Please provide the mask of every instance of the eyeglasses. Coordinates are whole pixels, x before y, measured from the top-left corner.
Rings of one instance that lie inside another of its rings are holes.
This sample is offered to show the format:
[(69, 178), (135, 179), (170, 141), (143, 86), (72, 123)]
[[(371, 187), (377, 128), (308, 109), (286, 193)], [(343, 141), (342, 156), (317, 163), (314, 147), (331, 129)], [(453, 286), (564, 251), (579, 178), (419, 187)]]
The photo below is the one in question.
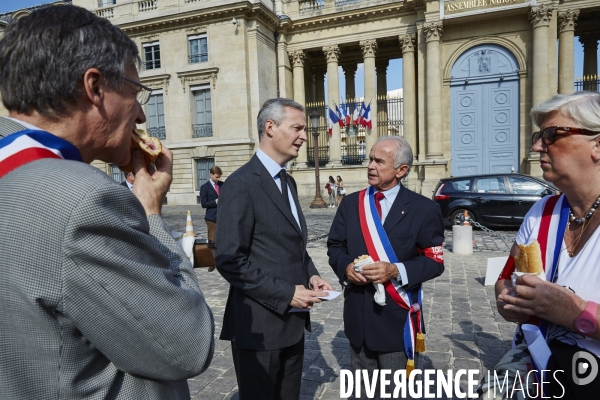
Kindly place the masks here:
[(137, 86), (141, 89), (139, 91), (137, 94), (137, 99), (140, 104), (140, 105), (144, 105), (148, 103), (149, 100), (152, 93), (153, 89), (150, 88), (140, 83), (130, 79), (123, 77), (124, 80)]
[[(532, 145), (534, 145), (538, 140), (542, 139), (542, 141), (545, 146), (549, 146), (555, 143), (557, 136), (578, 135), (582, 135), (591, 136), (600, 134), (600, 132), (596, 132), (581, 128), (565, 127), (555, 126), (550, 127), (546, 127), (541, 131), (534, 132), (532, 135)], [(566, 133), (557, 133), (557, 131), (563, 131)]]

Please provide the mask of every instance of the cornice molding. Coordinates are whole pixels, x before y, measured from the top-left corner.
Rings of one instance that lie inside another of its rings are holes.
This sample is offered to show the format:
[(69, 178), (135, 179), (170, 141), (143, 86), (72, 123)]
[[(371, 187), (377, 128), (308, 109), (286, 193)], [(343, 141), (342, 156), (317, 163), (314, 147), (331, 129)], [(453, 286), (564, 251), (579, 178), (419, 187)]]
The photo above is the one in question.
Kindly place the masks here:
[(162, 75), (148, 76), (144, 77), (140, 77), (140, 82), (145, 85), (153, 89), (163, 89), (166, 95), (168, 93), (169, 82), (171, 74), (160, 74)]
[(218, 67), (212, 67), (198, 70), (182, 72), (178, 72), (177, 75), (181, 82), (184, 94), (186, 91), (186, 89), (189, 83), (202, 82), (207, 83), (205, 82), (211, 83), (214, 90), (216, 87), (216, 82), (219, 69)]

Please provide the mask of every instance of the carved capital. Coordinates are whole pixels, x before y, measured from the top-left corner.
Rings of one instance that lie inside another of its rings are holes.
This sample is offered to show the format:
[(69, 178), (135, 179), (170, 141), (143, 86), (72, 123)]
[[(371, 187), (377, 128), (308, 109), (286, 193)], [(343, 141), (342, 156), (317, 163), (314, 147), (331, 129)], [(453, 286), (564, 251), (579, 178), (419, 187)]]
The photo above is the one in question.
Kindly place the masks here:
[(338, 45), (331, 45), (329, 46), (324, 46), (322, 50), (325, 53), (326, 59), (328, 63), (333, 62), (339, 62), (340, 50)]
[(290, 60), (291, 62), (293, 67), (303, 67), (306, 56), (303, 50), (298, 50), (290, 52), (289, 53)]
[(402, 51), (403, 53), (408, 52), (414, 52), (415, 50), (416, 39), (416, 35), (412, 34), (408, 34), (404, 35), (400, 35), (399, 38), (402, 47)]
[(530, 13), (530, 20), (534, 28), (542, 26), (549, 26), (552, 15), (553, 8), (546, 5), (542, 5), (540, 6), (532, 7)]
[(566, 10), (568, 11), (558, 13), (558, 20), (559, 32), (574, 31), (576, 23), (578, 19), (580, 12), (579, 10)]
[(423, 30), (427, 42), (432, 41), (439, 41), (441, 37), (441, 33), (443, 32), (443, 25), (441, 21), (430, 23), (425, 23), (423, 26)]
[(370, 40), (364, 40), (359, 42), (363, 54), (363, 58), (374, 58), (376, 53), (377, 48), (378, 48), (376, 40), (372, 39), (368, 39)]

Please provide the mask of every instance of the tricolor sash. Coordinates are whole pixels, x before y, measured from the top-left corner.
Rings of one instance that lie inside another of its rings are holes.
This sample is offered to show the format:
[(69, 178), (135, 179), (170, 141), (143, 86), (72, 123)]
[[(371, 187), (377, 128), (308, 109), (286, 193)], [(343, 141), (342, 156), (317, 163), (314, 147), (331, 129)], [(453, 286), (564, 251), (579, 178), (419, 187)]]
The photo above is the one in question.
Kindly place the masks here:
[(25, 129), (0, 139), (0, 178), (19, 167), (36, 160), (47, 158), (68, 159), (68, 160), (83, 161), (77, 148), (70, 143), (63, 139), (44, 131), (38, 130)]
[[(399, 262), (381, 222), (375, 204), (374, 196), (375, 190), (372, 186), (359, 192), (359, 199), (358, 203), (361, 231), (367, 248), (368, 254), (375, 261), (385, 261), (393, 264)], [(408, 315), (405, 323), (403, 336), (405, 353), (408, 359), (406, 368), (408, 374), (414, 367), (414, 358), (415, 352), (425, 352), (421, 320), (422, 296), (422, 288), (419, 289), (414, 302), (415, 293), (404, 290), (398, 283), (396, 279), (384, 283), (385, 290), (389, 295), (399, 306), (408, 311)]]

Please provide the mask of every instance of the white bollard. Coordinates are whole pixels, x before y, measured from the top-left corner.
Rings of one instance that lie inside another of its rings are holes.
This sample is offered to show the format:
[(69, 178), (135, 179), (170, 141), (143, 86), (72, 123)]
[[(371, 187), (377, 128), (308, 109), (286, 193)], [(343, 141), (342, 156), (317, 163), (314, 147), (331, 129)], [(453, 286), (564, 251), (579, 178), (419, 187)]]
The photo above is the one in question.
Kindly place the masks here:
[(469, 226), (454, 225), (452, 228), (452, 252), (456, 254), (467, 255), (473, 255), (473, 245), (472, 226), (468, 225)]

